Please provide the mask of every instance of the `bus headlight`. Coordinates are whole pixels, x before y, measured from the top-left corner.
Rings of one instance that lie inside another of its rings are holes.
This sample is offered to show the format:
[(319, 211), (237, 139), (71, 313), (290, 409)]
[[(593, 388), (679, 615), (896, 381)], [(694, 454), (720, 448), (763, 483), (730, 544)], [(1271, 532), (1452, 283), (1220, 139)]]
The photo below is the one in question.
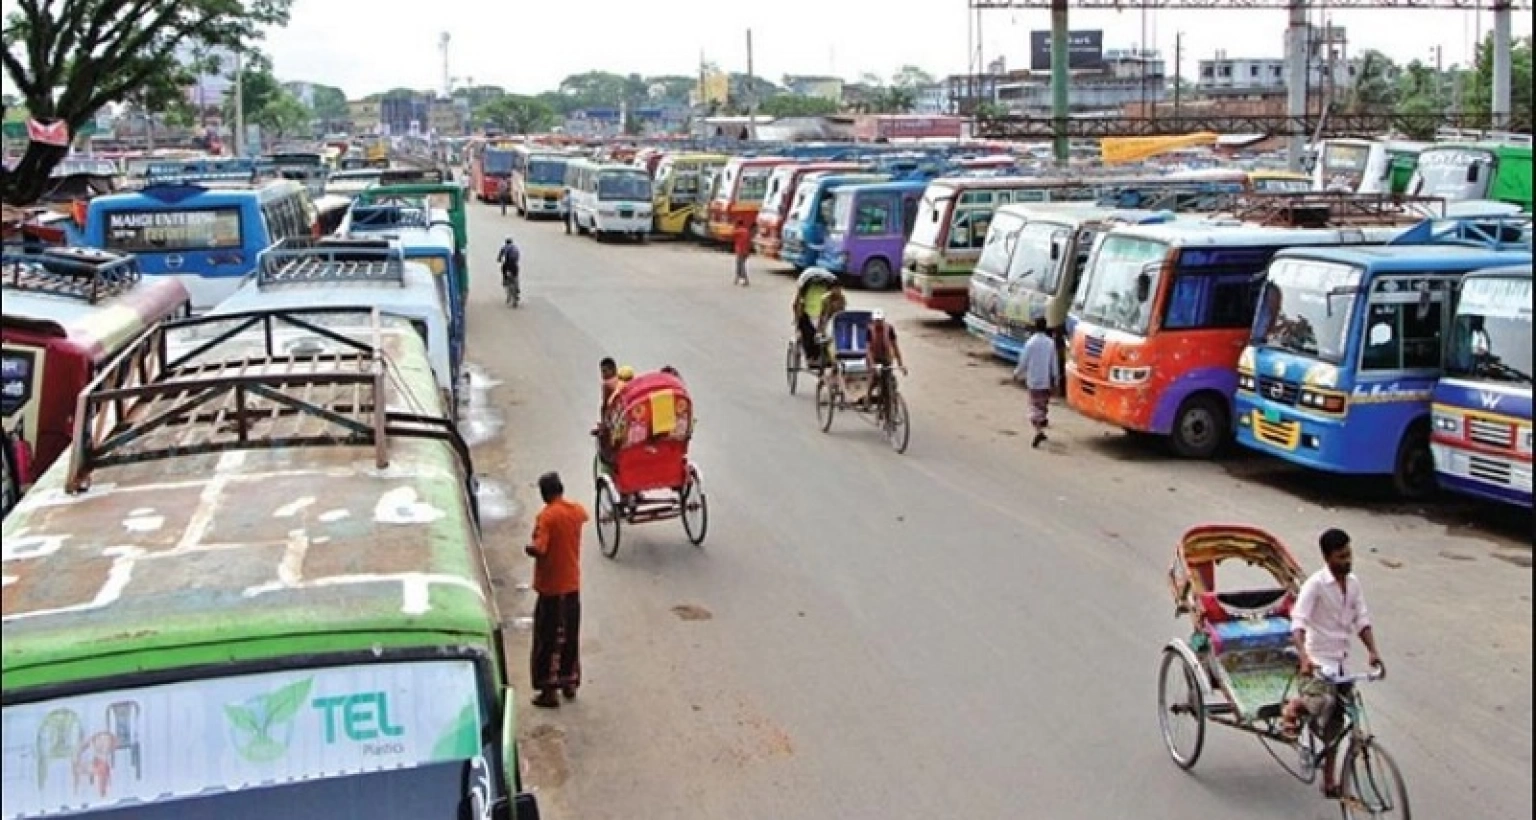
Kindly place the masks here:
[(1336, 414), (1343, 413), (1346, 405), (1346, 398), (1341, 394), (1317, 391), (1303, 388), (1298, 398), (1298, 405), (1304, 408), (1319, 410), (1328, 413)]
[(1463, 426), (1462, 418), (1458, 415), (1437, 412), (1433, 414), (1432, 423), (1435, 431), (1453, 437), (1461, 438)]
[(1110, 382), (1118, 384), (1138, 384), (1146, 381), (1151, 377), (1152, 367), (1111, 367), (1109, 375)]
[(1527, 425), (1520, 433), (1517, 437), (1517, 446), (1520, 453), (1527, 455), (1531, 455), (1533, 451), (1533, 428)]
[(1239, 373), (1238, 386), (1238, 390), (1246, 392), (1256, 392), (1257, 386), (1255, 377), (1250, 373)]

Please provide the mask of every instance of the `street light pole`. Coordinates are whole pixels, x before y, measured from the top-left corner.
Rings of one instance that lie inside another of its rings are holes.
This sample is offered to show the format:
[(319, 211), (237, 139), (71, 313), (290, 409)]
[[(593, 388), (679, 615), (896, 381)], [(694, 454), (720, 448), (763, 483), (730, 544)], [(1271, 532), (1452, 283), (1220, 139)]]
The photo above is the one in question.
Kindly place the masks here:
[(242, 54), (236, 50), (234, 57), (235, 61), (234, 98), (234, 121), (232, 137), (232, 144), (234, 148), (234, 155), (238, 157), (245, 155), (244, 113), (243, 108), (243, 69)]

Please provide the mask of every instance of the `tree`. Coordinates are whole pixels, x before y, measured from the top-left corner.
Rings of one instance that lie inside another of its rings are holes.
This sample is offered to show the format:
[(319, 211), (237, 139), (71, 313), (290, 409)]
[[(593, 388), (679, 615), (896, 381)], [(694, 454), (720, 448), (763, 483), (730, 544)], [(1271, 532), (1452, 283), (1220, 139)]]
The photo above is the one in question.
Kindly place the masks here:
[(476, 122), (487, 123), (503, 133), (518, 134), (528, 134), (546, 131), (559, 121), (558, 115), (545, 101), (535, 97), (509, 94), (490, 101), (473, 111)]
[(932, 85), (935, 81), (934, 75), (914, 65), (903, 65), (892, 77), (891, 85), (898, 88), (917, 89)]
[(492, 85), (477, 85), (456, 89), (453, 93), (453, 98), (465, 100), (472, 111), (494, 100), (507, 95), (506, 91), (501, 87)]
[(771, 97), (763, 101), (759, 109), (761, 114), (777, 118), (788, 117), (810, 117), (825, 116), (837, 113), (839, 107), (837, 102), (821, 97), (793, 94), (786, 94)]
[(1367, 50), (1361, 56), (1356, 77), (1350, 91), (1348, 106), (1350, 112), (1360, 114), (1389, 113), (1397, 100), (1397, 89), (1392, 80), (1398, 69), (1391, 59), (1379, 51)]
[[(264, 27), (286, 24), (293, 0), (70, 0), (66, 2), (22, 1), (7, 5), (8, 13), (0, 33), (0, 59), (4, 66), (8, 89), (19, 95), (33, 117), (44, 123), (62, 122), (75, 134), (109, 102), (122, 101), (178, 67), (178, 53), (195, 44), (243, 50), (260, 38)], [(0, 169), (0, 200), (19, 205), (33, 202), (47, 187), (51, 171), (67, 152), (67, 148), (32, 142), (14, 169)]]
[(662, 92), (658, 96), (661, 101), (681, 104), (686, 103), (697, 86), (698, 78), (693, 76), (673, 75), (664, 75), (646, 78), (646, 83), (651, 92), (659, 88)]
[[(1512, 104), (1511, 111), (1513, 119), (1528, 129), (1531, 125), (1533, 116), (1532, 67), (1532, 37), (1517, 38), (1512, 44), (1511, 65)], [(1489, 123), (1492, 109), (1492, 37), (1488, 36), (1478, 47), (1475, 69), (1470, 73), (1464, 92), (1463, 108), (1466, 112), (1483, 115), (1483, 123)]]
[(328, 85), (312, 84), (313, 94), (313, 112), (315, 117), (327, 123), (338, 123), (347, 121), (351, 116), (345, 93), (342, 89)]
[[(264, 63), (245, 67), (240, 76), (240, 100), (243, 116), (249, 122), (257, 122), (257, 115), (281, 95), (287, 93)], [(231, 92), (224, 100), (223, 116), (226, 122), (234, 124), (236, 95)]]
[(258, 109), (248, 111), (246, 118), (248, 122), (255, 123), (279, 138), (308, 132), (314, 117), (313, 112), (295, 95), (285, 89), (279, 89), (278, 93), (270, 98)]
[(571, 100), (575, 108), (598, 107), (618, 107), (625, 98), (629, 87), (629, 80), (622, 75), (601, 71), (591, 71), (580, 74), (571, 75), (562, 80), (558, 88), (559, 93)]

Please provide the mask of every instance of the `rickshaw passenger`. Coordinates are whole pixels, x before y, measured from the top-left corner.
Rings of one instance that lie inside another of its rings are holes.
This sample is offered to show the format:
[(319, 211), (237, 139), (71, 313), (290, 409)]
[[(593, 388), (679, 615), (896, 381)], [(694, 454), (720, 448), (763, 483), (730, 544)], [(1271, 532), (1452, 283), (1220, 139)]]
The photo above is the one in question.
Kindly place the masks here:
[(814, 277), (796, 292), (792, 305), (792, 311), (805, 355), (809, 361), (816, 361), (820, 352), (816, 343), (817, 334), (823, 332), (830, 317), (846, 307), (846, 299), (842, 296), (841, 283), (834, 279), (830, 284), (824, 278)]
[(611, 470), (615, 462), (614, 455), (622, 425), (616, 413), (622, 412), (622, 397), (627, 386), (634, 377), (633, 368), (627, 365), (615, 369), (615, 388), (606, 395), (602, 419), (597, 430), (597, 436), (600, 461)]

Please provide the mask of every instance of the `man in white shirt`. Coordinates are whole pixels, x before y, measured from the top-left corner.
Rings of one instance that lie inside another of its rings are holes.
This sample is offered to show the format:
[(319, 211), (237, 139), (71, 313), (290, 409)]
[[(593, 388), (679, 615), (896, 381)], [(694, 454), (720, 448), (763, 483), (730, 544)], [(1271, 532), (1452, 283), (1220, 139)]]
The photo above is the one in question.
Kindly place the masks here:
[[(1344, 675), (1353, 637), (1357, 636), (1368, 651), (1368, 665), (1384, 676), (1385, 670), (1375, 643), (1368, 611), (1359, 582), (1352, 572), (1352, 551), (1349, 535), (1340, 529), (1329, 529), (1320, 536), (1319, 543), (1326, 565), (1305, 581), (1291, 613), (1294, 643), (1300, 659), (1298, 696), (1285, 705), (1282, 730), (1294, 737), (1303, 718), (1308, 717), (1323, 721), (1323, 739), (1329, 740), (1339, 731), (1342, 718), (1335, 708), (1337, 697), (1334, 685), (1327, 680)], [(1330, 798), (1338, 795), (1334, 772), (1334, 754), (1331, 749), (1323, 762), (1324, 792)]]
[(1047, 428), (1049, 424), (1049, 400), (1061, 378), (1056, 347), (1049, 331), (1046, 319), (1040, 316), (1033, 322), (1033, 331), (1022, 350), (1011, 381), (1022, 381), (1028, 390), (1030, 401), (1030, 420), (1036, 432), (1030, 446), (1037, 448), (1047, 440)]

